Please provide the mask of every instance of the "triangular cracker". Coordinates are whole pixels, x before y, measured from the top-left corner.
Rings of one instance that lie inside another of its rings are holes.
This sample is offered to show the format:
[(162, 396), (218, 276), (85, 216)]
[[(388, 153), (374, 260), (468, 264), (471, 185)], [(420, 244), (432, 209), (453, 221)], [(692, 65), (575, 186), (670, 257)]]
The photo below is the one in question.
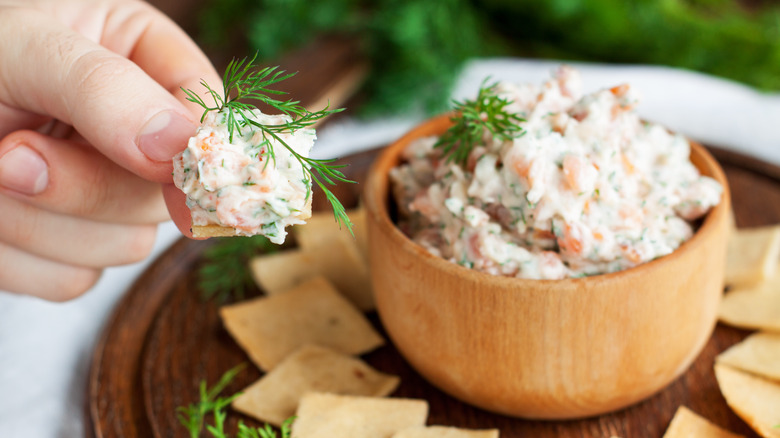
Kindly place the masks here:
[(731, 409), (748, 424), (760, 435), (764, 437), (780, 438), (780, 428), (776, 427), (780, 422), (780, 385), (770, 381), (733, 368), (722, 364), (715, 364), (715, 373), (721, 391)]
[(292, 352), (305, 344), (319, 344), (347, 354), (361, 354), (372, 350), (383, 344), (384, 340), (373, 328), (363, 314), (337, 292), (325, 279), (319, 277), (304, 283), (285, 293), (256, 299), (222, 307), (220, 313), (226, 328), (254, 362), (264, 371), (270, 370)]
[(250, 269), (257, 284), (269, 295), (280, 293), (288, 290), (304, 282), (320, 275), (316, 268), (317, 262), (314, 255), (306, 253), (300, 249), (291, 249), (255, 257), (250, 262)]
[(262, 378), (244, 390), (232, 405), (237, 410), (258, 419), (278, 426), (295, 413), (300, 399), (306, 392), (318, 392), (383, 397), (393, 392), (400, 382), (398, 377), (379, 372), (360, 360), (326, 348), (307, 344), (290, 355)]
[(360, 209), (349, 212), (354, 224), (354, 238), (345, 230), (338, 229), (331, 214), (317, 213), (306, 224), (294, 228), (300, 248), (255, 257), (249, 263), (255, 281), (268, 294), (280, 293), (316, 276), (324, 276), (346, 297), (361, 310), (366, 311), (374, 310), (375, 306), (369, 278), (366, 255), (362, 252), (367, 250), (365, 227), (365, 214)]
[(684, 406), (680, 406), (677, 410), (663, 438), (744, 438), (743, 436), (730, 432), (719, 427)]
[(780, 226), (766, 226), (768, 227), (745, 228), (732, 232), (729, 239), (725, 272), (725, 283), (730, 286), (749, 286), (756, 285), (769, 278), (773, 277), (777, 270), (780, 253)]
[(735, 289), (725, 294), (719, 308), (719, 319), (724, 323), (738, 327), (752, 329), (762, 329), (774, 331), (780, 331), (780, 274), (753, 288), (743, 288)]
[(429, 426), (427, 427), (417, 427), (402, 430), (393, 435), (392, 438), (499, 438), (499, 432), (497, 429), (481, 430), (467, 429), (444, 426)]
[(780, 381), (780, 333), (765, 333), (755, 333), (722, 353), (716, 359), (717, 362), (770, 379)]
[[(354, 238), (346, 229), (339, 230), (335, 223), (332, 215), (316, 214), (306, 224), (294, 228), (296, 239), (303, 252), (312, 256), (315, 260), (314, 269), (333, 283), (336, 287), (342, 293), (359, 308), (364, 311), (373, 310), (375, 306), (370, 280), (367, 260), (361, 251), (357, 241), (357, 234)], [(359, 227), (365, 229), (365, 225), (357, 223), (355, 230)]]
[[(333, 234), (342, 232), (347, 230), (339, 228), (332, 213), (324, 212), (315, 212), (305, 225), (296, 226), (294, 229), (302, 247), (310, 247), (317, 244), (317, 240), (320, 239), (326, 243), (330, 239), (334, 238)], [(354, 241), (361, 255), (363, 260), (368, 260), (368, 241), (366, 209), (361, 205), (356, 208), (345, 211), (352, 223), (352, 230), (354, 237)], [(350, 235), (347, 231), (346, 235)]]
[(336, 395), (321, 393), (309, 393), (301, 399), (292, 430), (292, 437), (300, 438), (389, 438), (398, 431), (412, 427), (425, 425), (429, 406), (426, 401), (420, 400), (393, 398), (380, 398)]

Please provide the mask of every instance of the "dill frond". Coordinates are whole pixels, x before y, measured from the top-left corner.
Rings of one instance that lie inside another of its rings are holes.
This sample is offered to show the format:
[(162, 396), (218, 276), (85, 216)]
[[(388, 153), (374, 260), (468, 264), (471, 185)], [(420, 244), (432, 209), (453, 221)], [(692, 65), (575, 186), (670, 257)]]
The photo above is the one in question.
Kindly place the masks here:
[(434, 147), (441, 149), (443, 155), (447, 160), (461, 165), (465, 165), (472, 150), (477, 146), (483, 143), (486, 134), (503, 141), (507, 141), (522, 135), (525, 131), (518, 125), (525, 120), (519, 115), (505, 111), (505, 107), (511, 103), (507, 99), (499, 97), (496, 92), (496, 84), (487, 85), (487, 79), (482, 83), (476, 100), (454, 101), (454, 114), (451, 118), (453, 125), (439, 138)]
[[(244, 363), (227, 371), (212, 388), (208, 388), (206, 381), (200, 381), (199, 392), (200, 398), (198, 402), (177, 408), (177, 417), (180, 423), (188, 430), (190, 438), (198, 438), (205, 428), (213, 438), (231, 438), (225, 430), (225, 422), (227, 415), (227, 407), (242, 393), (237, 393), (228, 397), (218, 396), (233, 380), (238, 373), (244, 369)], [(277, 438), (276, 431), (267, 423), (264, 427), (254, 428), (246, 425), (239, 420), (236, 438)], [(295, 416), (284, 421), (280, 428), (281, 438), (291, 438), (291, 426)], [(214, 420), (212, 424), (206, 424), (206, 417), (210, 414)]]
[[(201, 123), (211, 111), (224, 112), (230, 142), (235, 134), (242, 135), (242, 130), (251, 126), (259, 130), (268, 149), (267, 155), (273, 160), (275, 159), (271, 139), (275, 140), (289, 151), (292, 156), (300, 163), (303, 170), (304, 180), (308, 183), (314, 182), (325, 194), (333, 209), (336, 221), (340, 226), (344, 226), (352, 233), (352, 223), (348, 217), (343, 206), (326, 185), (334, 185), (338, 182), (355, 183), (344, 175), (341, 169), (346, 165), (334, 165), (332, 159), (315, 159), (303, 156), (287, 144), (279, 134), (291, 133), (312, 126), (320, 120), (343, 109), (330, 110), (328, 106), (321, 110), (312, 112), (302, 106), (299, 101), (278, 99), (271, 97), (287, 94), (271, 87), (295, 75), (273, 67), (257, 68), (255, 61), (257, 57), (257, 52), (252, 58), (234, 59), (229, 63), (223, 77), (223, 88), (221, 93), (215, 90), (204, 81), (200, 81), (213, 103), (208, 103), (200, 95), (189, 89), (182, 89), (187, 96), (187, 100), (204, 108)], [(252, 118), (251, 112), (258, 108), (253, 101), (263, 103), (290, 117), (290, 122), (278, 124), (261, 124)]]

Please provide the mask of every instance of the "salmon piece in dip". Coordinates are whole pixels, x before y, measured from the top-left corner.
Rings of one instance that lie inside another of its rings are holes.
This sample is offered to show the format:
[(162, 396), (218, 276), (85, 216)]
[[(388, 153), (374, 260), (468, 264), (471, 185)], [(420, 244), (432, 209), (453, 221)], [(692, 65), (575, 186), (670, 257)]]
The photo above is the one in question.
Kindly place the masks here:
[(464, 266), (497, 275), (539, 279), (556, 279), (594, 275), (623, 270), (671, 253), (694, 234), (692, 222), (704, 215), (721, 200), (722, 188), (714, 179), (701, 175), (689, 160), (689, 140), (658, 125), (642, 121), (634, 110), (639, 100), (628, 84), (583, 95), (579, 72), (564, 65), (542, 86), (501, 82), (494, 88), (498, 96), (510, 102), (503, 110), (521, 116), (523, 135), (508, 139), (495, 138), (485, 131), (482, 143), (473, 149), (465, 165), (443, 158), (435, 137), (423, 138), (411, 144), (403, 154), (404, 163), (391, 171), (394, 194), (401, 216), (399, 226), (409, 236), (432, 253)]

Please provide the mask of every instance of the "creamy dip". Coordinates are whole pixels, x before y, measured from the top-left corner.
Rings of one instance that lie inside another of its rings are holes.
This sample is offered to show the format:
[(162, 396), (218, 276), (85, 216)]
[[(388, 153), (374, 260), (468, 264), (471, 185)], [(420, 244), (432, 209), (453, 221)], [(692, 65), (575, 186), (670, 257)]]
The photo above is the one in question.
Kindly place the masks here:
[[(283, 145), (273, 138), (264, 138), (260, 130), (252, 126), (242, 127), (241, 133), (235, 132), (230, 140), (224, 112), (213, 112), (208, 114), (195, 135), (188, 141), (188, 147), (174, 158), (174, 182), (187, 196), (187, 206), (191, 209), (193, 226), (216, 225), (235, 229), (237, 235), (262, 234), (275, 243), (282, 243), (286, 235), (285, 226), (301, 224), (311, 216), (311, 181), (304, 178), (303, 166)], [(316, 137), (314, 129), (299, 129), (291, 133), (278, 134), (282, 139), (301, 156), (308, 156)], [(267, 115), (255, 109), (251, 114), (252, 119), (263, 125), (278, 125), (288, 123), (291, 119), (285, 115)], [(269, 154), (269, 147), (274, 152), (274, 159)]]
[(473, 150), (465, 167), (442, 158), (434, 137), (418, 139), (403, 152), (405, 163), (391, 170), (394, 194), (401, 214), (400, 228), (432, 253), (464, 266), (497, 275), (539, 279), (555, 279), (599, 274), (626, 269), (670, 253), (693, 235), (691, 221), (701, 217), (720, 200), (722, 189), (716, 181), (699, 173), (689, 160), (689, 141), (658, 125), (644, 122), (633, 112), (638, 99), (627, 84), (582, 96), (579, 72), (564, 66), (541, 86), (498, 83), (497, 94), (511, 102), (505, 109), (526, 119), (520, 124), (525, 134), (506, 142), (485, 134), (483, 144)]

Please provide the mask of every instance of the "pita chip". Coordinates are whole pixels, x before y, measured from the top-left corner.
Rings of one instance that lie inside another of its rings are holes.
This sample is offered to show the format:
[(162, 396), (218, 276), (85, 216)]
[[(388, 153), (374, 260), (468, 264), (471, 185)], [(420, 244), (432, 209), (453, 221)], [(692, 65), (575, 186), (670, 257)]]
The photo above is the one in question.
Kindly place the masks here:
[(337, 292), (327, 280), (317, 277), (281, 294), (260, 298), (222, 307), (220, 315), (227, 330), (255, 363), (264, 371), (271, 370), (288, 355), (305, 344), (318, 344), (346, 354), (357, 355), (365, 353), (383, 345), (384, 341), (361, 312)]
[(725, 430), (715, 425), (706, 419), (698, 415), (684, 406), (680, 406), (676, 412), (663, 438), (745, 438), (742, 436)]
[(721, 391), (728, 404), (736, 414), (740, 417), (760, 435), (769, 438), (780, 438), (780, 428), (776, 427), (780, 422), (780, 384), (758, 377), (723, 364), (715, 364), (715, 373)]
[(725, 294), (719, 308), (719, 319), (724, 323), (741, 328), (754, 329), (762, 329), (772, 331), (780, 331), (780, 274), (754, 287), (748, 288), (737, 288)]
[(357, 239), (358, 234), (357, 229), (361, 226), (358, 222), (355, 228), (356, 236), (354, 237), (345, 229), (340, 230), (335, 226), (332, 215), (319, 214), (311, 218), (305, 225), (294, 228), (295, 235), (302, 251), (313, 257), (315, 262), (312, 268), (328, 279), (341, 292), (360, 309), (364, 311), (374, 310), (375, 306), (370, 280), (367, 261), (360, 249)]
[(780, 255), (780, 226), (773, 226), (739, 229), (731, 233), (728, 244), (726, 269), (725, 270), (725, 281), (726, 285), (737, 287), (756, 285), (774, 276), (776, 272)]
[(250, 269), (256, 283), (269, 295), (277, 294), (288, 290), (304, 282), (320, 275), (316, 267), (318, 262), (313, 255), (306, 253), (299, 249), (292, 249), (255, 257), (250, 261)]
[(382, 398), (338, 395), (322, 393), (309, 393), (301, 399), (291, 434), (296, 438), (390, 438), (396, 433), (407, 428), (424, 425), (428, 414), (428, 403), (423, 400), (392, 398)]
[(381, 397), (389, 394), (396, 389), (401, 380), (397, 377), (382, 373), (374, 369), (359, 359), (322, 347), (311, 345), (305, 345), (289, 356), (262, 378), (244, 390), (231, 406), (237, 410), (262, 421), (278, 426), (284, 421), (295, 414), (300, 398), (307, 392), (320, 392)]
[(723, 364), (766, 378), (780, 382), (780, 333), (774, 333), (762, 332), (753, 334), (741, 342), (731, 347), (719, 355), (716, 359), (717, 363)]

